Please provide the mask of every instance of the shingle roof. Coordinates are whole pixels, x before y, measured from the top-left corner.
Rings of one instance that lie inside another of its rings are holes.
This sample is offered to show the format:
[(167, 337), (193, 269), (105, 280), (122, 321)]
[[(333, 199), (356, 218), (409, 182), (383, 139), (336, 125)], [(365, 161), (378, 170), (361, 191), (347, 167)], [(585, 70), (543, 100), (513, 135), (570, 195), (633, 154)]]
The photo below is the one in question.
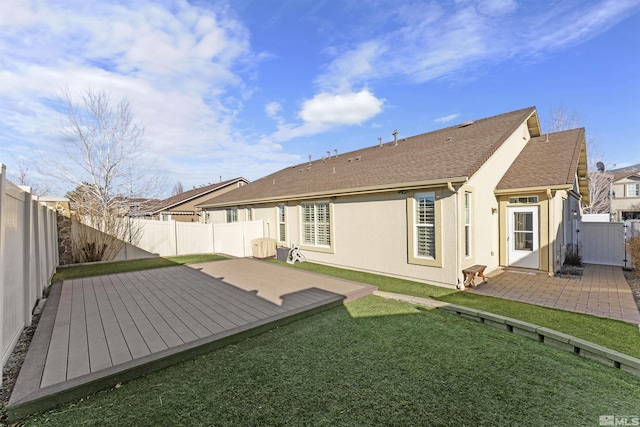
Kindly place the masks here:
[(579, 166), (581, 150), (584, 144), (585, 128), (580, 128), (544, 135), (531, 139), (526, 145), (496, 187), (499, 190), (523, 188), (544, 187), (563, 185), (573, 185)]
[(289, 167), (262, 178), (229, 193), (221, 195), (214, 200), (202, 203), (197, 207), (220, 206), (229, 206), (269, 199), (292, 198), (298, 195), (317, 194), (331, 195), (335, 192), (430, 181), (462, 177), (471, 177), (484, 163), (521, 124), (532, 117), (537, 128), (536, 108), (531, 107), (519, 110), (411, 137), (399, 139), (397, 145), (391, 142), (362, 149), (321, 160)]
[(628, 177), (640, 174), (640, 171), (627, 171), (629, 172), (616, 173), (613, 177), (613, 181), (615, 182), (623, 179)]
[(163, 200), (157, 201), (151, 209), (153, 214), (171, 209), (171, 208), (189, 201), (195, 198), (200, 197), (238, 181), (247, 181), (243, 178), (239, 177), (236, 178), (192, 189), (181, 193)]

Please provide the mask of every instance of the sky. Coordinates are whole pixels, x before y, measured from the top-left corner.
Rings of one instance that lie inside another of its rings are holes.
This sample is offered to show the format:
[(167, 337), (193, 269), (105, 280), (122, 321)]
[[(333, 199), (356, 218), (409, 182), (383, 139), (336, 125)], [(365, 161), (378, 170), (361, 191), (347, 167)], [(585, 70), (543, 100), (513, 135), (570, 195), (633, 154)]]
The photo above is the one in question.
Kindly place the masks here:
[(185, 189), (241, 176), (252, 181), (282, 168), (325, 156), (327, 151), (342, 153), (392, 140), (395, 128), (401, 138), (536, 105), (544, 133), (553, 110), (560, 108), (578, 115), (595, 152), (609, 169), (640, 163), (640, 0), (451, 0), (447, 1), (345, 0), (237, 0), (230, 1), (142, 0), (110, 1), (2, 0), (0, 7), (0, 162), (5, 164), (10, 175), (34, 159), (34, 153), (59, 156), (60, 130), (66, 119), (59, 98), (66, 89), (73, 97), (88, 89), (108, 92), (114, 102), (124, 98), (129, 101), (135, 119), (145, 128), (146, 153), (171, 185), (179, 180)]

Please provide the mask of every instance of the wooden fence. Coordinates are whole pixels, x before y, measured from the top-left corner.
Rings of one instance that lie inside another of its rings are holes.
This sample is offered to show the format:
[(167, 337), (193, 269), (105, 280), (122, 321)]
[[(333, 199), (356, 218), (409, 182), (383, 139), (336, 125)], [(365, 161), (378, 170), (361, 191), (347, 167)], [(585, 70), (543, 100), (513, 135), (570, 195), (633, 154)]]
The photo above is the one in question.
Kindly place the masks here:
[(58, 264), (58, 249), (56, 212), (38, 201), (37, 197), (31, 195), (29, 188), (16, 186), (6, 178), (6, 166), (0, 163), (0, 334), (0, 351), (2, 366), (6, 363), (18, 340), (23, 329), (31, 324), (32, 311), (36, 303), (43, 295)]

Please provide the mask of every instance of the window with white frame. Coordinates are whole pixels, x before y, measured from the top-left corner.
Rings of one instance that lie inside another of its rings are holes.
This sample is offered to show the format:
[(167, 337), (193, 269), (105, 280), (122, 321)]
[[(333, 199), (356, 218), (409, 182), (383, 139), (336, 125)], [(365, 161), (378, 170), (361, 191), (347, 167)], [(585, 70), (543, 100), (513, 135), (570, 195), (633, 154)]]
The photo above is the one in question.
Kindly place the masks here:
[(286, 233), (285, 210), (285, 204), (281, 204), (277, 206), (277, 211), (278, 233), (278, 242), (286, 242)]
[(253, 221), (253, 209), (251, 208), (246, 208), (246, 221)]
[(171, 215), (169, 214), (161, 214), (161, 220), (164, 221), (170, 221), (171, 219)]
[(311, 246), (330, 247), (331, 243), (330, 212), (330, 203), (327, 201), (323, 202), (310, 202), (301, 204), (301, 212), (302, 244)]
[(436, 241), (435, 218), (435, 193), (431, 192), (427, 193), (421, 193), (415, 194), (415, 214), (414, 218), (415, 236), (415, 256), (422, 258), (431, 258), (435, 259), (436, 255)]
[(472, 206), (471, 193), (466, 191), (464, 195), (465, 233), (465, 257), (469, 257), (472, 255), (471, 250), (472, 245), (471, 224), (471, 212)]
[(226, 209), (226, 222), (229, 223), (233, 223), (238, 221), (238, 219), (237, 208)]
[(640, 194), (640, 184), (638, 183), (634, 183), (632, 184), (626, 184), (626, 197), (638, 197)]

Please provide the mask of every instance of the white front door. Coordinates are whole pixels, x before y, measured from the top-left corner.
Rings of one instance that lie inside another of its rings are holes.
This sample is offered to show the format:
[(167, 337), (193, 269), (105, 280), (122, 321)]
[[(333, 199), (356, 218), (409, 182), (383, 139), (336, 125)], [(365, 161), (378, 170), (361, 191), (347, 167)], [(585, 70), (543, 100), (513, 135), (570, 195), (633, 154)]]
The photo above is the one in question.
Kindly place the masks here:
[(535, 269), (539, 269), (539, 239), (538, 206), (527, 206), (525, 207), (513, 207), (507, 208), (509, 233), (508, 236), (508, 265), (511, 266)]

